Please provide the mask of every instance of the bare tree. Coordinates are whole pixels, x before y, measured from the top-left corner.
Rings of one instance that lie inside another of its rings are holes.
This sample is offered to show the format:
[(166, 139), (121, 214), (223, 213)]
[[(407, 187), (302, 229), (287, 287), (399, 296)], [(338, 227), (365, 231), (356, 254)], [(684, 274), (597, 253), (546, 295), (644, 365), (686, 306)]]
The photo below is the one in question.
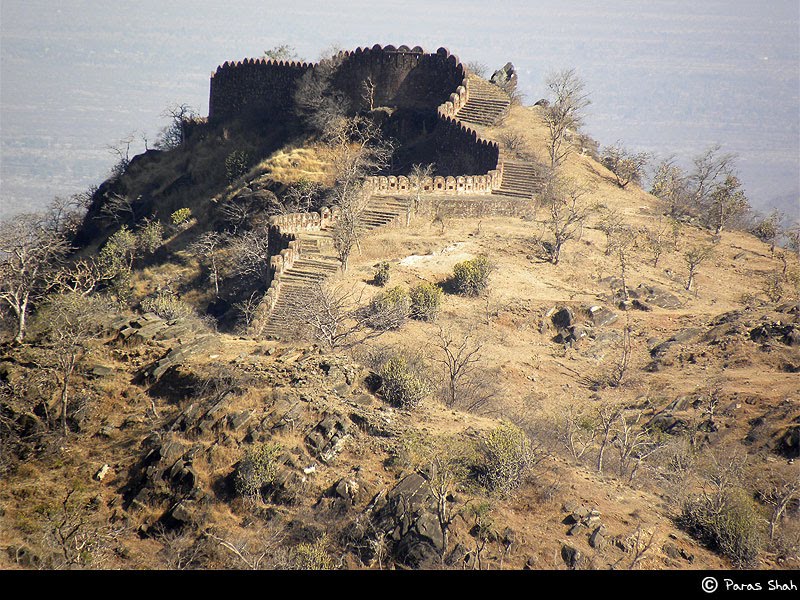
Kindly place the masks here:
[(639, 183), (644, 173), (647, 164), (651, 157), (649, 153), (645, 152), (635, 153), (628, 151), (619, 141), (615, 145), (605, 148), (602, 155), (601, 162), (607, 168), (615, 175), (617, 185), (624, 190), (630, 182)]
[(345, 119), (350, 107), (350, 102), (343, 92), (334, 88), (331, 83), (341, 61), (335, 54), (334, 56), (320, 60), (316, 67), (305, 72), (298, 81), (294, 92), (295, 112), (304, 124), (312, 131), (322, 134), (332, 127), (338, 126), (341, 121)]
[(569, 405), (559, 417), (555, 430), (557, 439), (567, 450), (576, 461), (580, 460), (592, 446), (596, 435), (596, 424), (588, 414), (576, 410), (573, 405)]
[(16, 332), (14, 343), (22, 343), (25, 338), (28, 312), (32, 303), (42, 298), (55, 283), (64, 259), (70, 249), (63, 233), (49, 226), (46, 217), (41, 214), (20, 214), (0, 224), (0, 301), (10, 309), (16, 319)]
[(710, 258), (713, 254), (711, 246), (696, 245), (687, 249), (684, 253), (684, 260), (688, 268), (688, 273), (685, 288), (688, 291), (692, 289), (699, 266)]
[(611, 442), (615, 426), (622, 413), (622, 409), (619, 406), (611, 404), (605, 404), (596, 408), (597, 428), (600, 434), (600, 441), (596, 466), (598, 472), (602, 474), (604, 461), (605, 452)]
[[(414, 214), (418, 216), (421, 203), (421, 197), (425, 180), (431, 177), (435, 171), (435, 165), (432, 163), (424, 164), (418, 163), (413, 165), (409, 177), (414, 187)], [(410, 224), (407, 220), (407, 226)]]
[(750, 230), (752, 234), (760, 240), (770, 245), (770, 255), (774, 257), (776, 244), (781, 233), (781, 223), (785, 217), (784, 213), (776, 209), (766, 216), (758, 220), (756, 224)]
[(154, 146), (161, 150), (172, 150), (181, 146), (185, 143), (187, 134), (187, 125), (193, 121), (197, 116), (197, 110), (186, 103), (178, 104), (177, 103), (169, 106), (162, 112), (161, 116), (169, 119), (169, 124), (162, 129)]
[(225, 244), (227, 240), (227, 236), (213, 231), (209, 231), (201, 235), (189, 248), (189, 252), (198, 257), (201, 263), (205, 265), (209, 270), (209, 276), (214, 285), (215, 295), (219, 297), (220, 266), (218, 261), (217, 252), (221, 246)]
[(656, 168), (651, 188), (650, 193), (663, 200), (667, 203), (669, 216), (676, 217), (684, 214), (688, 211), (690, 202), (688, 187), (688, 175), (680, 167), (675, 164), (675, 157), (671, 156), (663, 160)]
[(729, 153), (721, 154), (721, 145), (717, 144), (710, 147), (702, 154), (693, 159), (694, 169), (690, 175), (688, 180), (695, 207), (701, 208), (707, 205), (709, 197), (718, 185), (724, 182), (727, 177), (734, 174), (734, 165), (737, 155)]
[(584, 116), (583, 111), (590, 103), (588, 95), (584, 90), (585, 84), (573, 68), (549, 74), (546, 80), (546, 85), (555, 97), (543, 110), (544, 120), (548, 130), (548, 152), (551, 168), (555, 168), (562, 163), (571, 152), (572, 148), (568, 138), (572, 132), (576, 132), (582, 124)]
[(615, 241), (618, 236), (623, 229), (625, 224), (625, 216), (616, 208), (606, 208), (603, 212), (597, 226), (606, 236), (606, 241), (605, 254), (608, 256), (613, 252)]
[(749, 203), (741, 187), (741, 183), (737, 176), (728, 173), (722, 182), (716, 184), (708, 195), (706, 215), (709, 225), (714, 231), (715, 235), (719, 235), (723, 229), (729, 225), (731, 221), (747, 212), (749, 208)]
[(95, 297), (88, 298), (80, 295), (61, 295), (50, 298), (38, 315), (38, 321), (45, 323), (45, 337), (49, 351), (55, 362), (55, 371), (60, 390), (61, 420), (63, 436), (68, 436), (68, 414), (70, 385), (78, 362), (87, 352), (87, 342), (96, 334), (99, 327), (97, 321), (98, 316), (108, 312), (109, 308), (102, 299)]
[(287, 44), (281, 44), (264, 51), (263, 57), (275, 61), (298, 61), (302, 60), (298, 55), (295, 47)]
[[(359, 309), (361, 297), (352, 288), (322, 283), (316, 286), (310, 298), (301, 306), (297, 306), (297, 318), (302, 328), (309, 330), (313, 338), (324, 344), (331, 350), (349, 347), (367, 335), (367, 326)], [(372, 337), (384, 332), (379, 330), (372, 330)]]
[(633, 418), (627, 418), (624, 414), (620, 414), (617, 419), (617, 425), (612, 445), (617, 449), (619, 461), (619, 467), (618, 471), (620, 476), (628, 475), (628, 484), (632, 482), (643, 461), (664, 445), (664, 441), (639, 424), (644, 415), (643, 411), (639, 411)]
[(477, 368), (482, 359), (479, 343), (468, 333), (462, 336), (457, 336), (451, 331), (446, 331), (439, 325), (436, 334), (432, 339), (432, 344), (438, 352), (430, 358), (443, 368), (445, 379), (445, 404), (449, 407), (462, 407), (467, 410), (474, 410), (486, 401), (479, 391), (476, 380)]
[(257, 277), (265, 284), (269, 283), (270, 273), (270, 260), (271, 256), (269, 248), (268, 235), (263, 231), (247, 231), (240, 235), (232, 238), (230, 246), (230, 255), (235, 260), (230, 271), (231, 275), (244, 277), (253, 276)]
[(770, 508), (769, 527), (769, 541), (774, 542), (777, 529), (784, 515), (792, 502), (800, 498), (800, 473), (796, 469), (779, 469), (774, 467), (759, 477), (757, 484), (759, 499)]
[(572, 181), (552, 176), (549, 181), (544, 191), (542, 199), (547, 209), (547, 215), (544, 222), (545, 229), (552, 237), (552, 242), (545, 242), (545, 250), (549, 261), (555, 265), (559, 263), (562, 249), (566, 243), (578, 237), (591, 209), (584, 203), (584, 199), (589, 192), (588, 188), (580, 186)]
[(644, 245), (651, 255), (653, 260), (652, 264), (656, 268), (660, 259), (663, 254), (668, 251), (672, 244), (671, 239), (671, 233), (672, 229), (668, 223), (659, 222), (655, 228), (645, 228), (644, 233)]
[(358, 117), (340, 120), (336, 126), (330, 126), (325, 134), (330, 160), (336, 179), (330, 195), (331, 204), (338, 211), (333, 230), (334, 245), (341, 261), (343, 270), (347, 270), (349, 257), (354, 246), (360, 247), (360, 234), (363, 227), (363, 216), (368, 206), (369, 196), (363, 185), (364, 176), (377, 172), (387, 166), (394, 150), (393, 143), (382, 138), (380, 128), (369, 119)]

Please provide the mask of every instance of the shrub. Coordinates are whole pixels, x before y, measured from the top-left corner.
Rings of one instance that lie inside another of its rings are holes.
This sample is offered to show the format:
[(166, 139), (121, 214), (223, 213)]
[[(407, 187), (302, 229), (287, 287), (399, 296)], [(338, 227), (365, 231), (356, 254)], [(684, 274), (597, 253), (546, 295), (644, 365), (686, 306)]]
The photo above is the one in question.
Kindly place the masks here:
[(191, 213), (191, 209), (187, 208), (182, 208), (177, 210), (172, 213), (170, 218), (173, 225), (177, 227), (184, 225), (188, 222), (192, 215)]
[(324, 534), (313, 543), (303, 543), (298, 545), (295, 550), (295, 564), (298, 569), (305, 570), (330, 570), (335, 568), (334, 558), (328, 549), (329, 543), (327, 534)]
[(745, 495), (741, 489), (717, 496), (703, 496), (692, 498), (684, 504), (679, 522), (688, 532), (707, 545), (732, 561), (736, 566), (743, 567), (755, 566), (763, 542), (762, 525), (763, 520), (759, 514), (753, 500)]
[(455, 265), (453, 271), (453, 282), (457, 292), (464, 295), (477, 296), (488, 287), (488, 279), (492, 268), (487, 256), (481, 255), (473, 259), (462, 262)]
[(415, 319), (426, 321), (434, 321), (438, 315), (441, 306), (443, 294), (442, 290), (438, 286), (425, 282), (411, 288), (410, 293), (409, 292), (411, 304), (411, 317)]
[(136, 235), (123, 225), (118, 231), (111, 235), (99, 253), (99, 263), (105, 273), (112, 278), (123, 272), (129, 272), (135, 257), (138, 244)]
[(235, 475), (235, 489), (238, 494), (253, 502), (262, 500), (264, 489), (273, 484), (277, 477), (279, 464), (277, 460), (283, 450), (278, 443), (264, 443), (250, 448), (238, 466)]
[(405, 358), (401, 357), (391, 357), (383, 366), (380, 371), (382, 382), (382, 394), (386, 401), (395, 406), (403, 408), (414, 408), (418, 406), (427, 394), (427, 387), (422, 379), (413, 372)]
[(141, 303), (141, 308), (144, 313), (151, 312), (163, 319), (170, 320), (190, 317), (195, 316), (194, 310), (173, 293), (166, 290), (160, 290), (154, 295), (143, 299)]
[(148, 254), (154, 253), (163, 243), (164, 227), (159, 221), (154, 221), (146, 220), (143, 226), (139, 228), (136, 234), (137, 242), (138, 247), (144, 252)]
[(506, 497), (523, 484), (533, 465), (533, 451), (527, 435), (518, 427), (510, 423), (505, 422), (484, 437), (480, 449), (483, 461), (480, 467), (480, 481), (490, 491)]
[(407, 290), (399, 286), (391, 289), (374, 297), (370, 303), (367, 310), (367, 324), (374, 329), (383, 330), (395, 329), (400, 327), (406, 321), (410, 314), (411, 310), (411, 300)]
[(225, 164), (226, 176), (228, 183), (232, 183), (245, 174), (246, 174), (249, 168), (250, 160), (249, 154), (243, 150), (235, 150), (228, 155), (225, 160)]
[(388, 283), (390, 275), (389, 274), (390, 267), (389, 263), (384, 261), (380, 263), (376, 269), (373, 280), (375, 285), (380, 287), (384, 287)]

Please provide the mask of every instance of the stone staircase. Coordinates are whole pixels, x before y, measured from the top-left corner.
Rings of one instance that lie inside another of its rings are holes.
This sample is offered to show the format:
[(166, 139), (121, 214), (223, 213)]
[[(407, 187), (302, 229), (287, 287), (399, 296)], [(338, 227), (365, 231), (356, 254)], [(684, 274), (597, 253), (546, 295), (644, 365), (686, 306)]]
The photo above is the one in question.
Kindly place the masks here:
[(456, 114), (457, 119), (469, 123), (487, 126), (494, 126), (505, 116), (508, 111), (510, 104), (510, 97), (498, 87), (485, 81), (481, 78), (470, 74), (469, 79), (469, 97), (467, 102)]
[[(297, 333), (298, 324), (296, 317), (301, 308), (307, 306), (313, 301), (316, 287), (339, 270), (341, 264), (333, 248), (332, 228), (317, 231), (297, 233), (297, 238), (301, 243), (300, 257), (294, 261), (293, 266), (282, 273), (280, 281), (280, 290), (277, 301), (261, 334), (264, 338), (280, 340), (294, 337)], [(404, 224), (407, 212), (408, 202), (391, 197), (379, 197), (373, 196), (362, 216), (361, 236), (367, 235), (371, 231), (392, 224)]]
[(531, 199), (535, 193), (541, 190), (543, 185), (544, 180), (536, 166), (532, 162), (512, 161), (505, 159), (503, 162), (503, 173), (500, 188), (492, 191), (493, 195), (507, 196), (526, 199)]

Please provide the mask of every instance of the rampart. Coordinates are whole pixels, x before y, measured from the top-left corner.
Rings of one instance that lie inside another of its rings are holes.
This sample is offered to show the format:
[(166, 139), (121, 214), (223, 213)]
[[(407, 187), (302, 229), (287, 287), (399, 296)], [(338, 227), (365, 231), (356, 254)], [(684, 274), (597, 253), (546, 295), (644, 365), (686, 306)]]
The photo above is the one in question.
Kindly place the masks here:
[[(469, 86), (466, 70), (457, 57), (442, 47), (435, 53), (426, 53), (418, 46), (376, 46), (341, 52), (335, 58), (336, 69), (332, 78), (332, 85), (349, 99), (353, 111), (370, 108), (365, 83), (371, 84), (373, 105), (435, 115), (436, 125), (433, 131), (437, 171), (444, 179), (432, 182), (432, 192), (445, 194), (488, 193), (500, 183), (499, 148), (495, 142), (481, 139), (475, 131), (465, 126), (456, 117), (456, 113), (469, 99)], [(211, 77), (209, 122), (220, 122), (248, 112), (264, 111), (289, 118), (293, 114), (294, 94), (298, 81), (306, 72), (319, 68), (319, 63), (289, 62), (256, 59), (249, 59), (238, 62), (225, 62)], [(373, 182), (368, 182), (376, 193), (394, 193), (392, 178), (379, 178)]]

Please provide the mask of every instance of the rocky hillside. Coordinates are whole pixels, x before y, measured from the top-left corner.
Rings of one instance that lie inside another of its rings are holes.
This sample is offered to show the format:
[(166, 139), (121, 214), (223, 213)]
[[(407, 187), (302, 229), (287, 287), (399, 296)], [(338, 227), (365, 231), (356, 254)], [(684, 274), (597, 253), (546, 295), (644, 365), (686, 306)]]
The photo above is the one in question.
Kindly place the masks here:
[[(44, 308), (23, 345), (4, 344), (0, 358), (0, 477), (0, 565), (4, 568), (171, 568), (725, 569), (743, 566), (797, 569), (800, 537), (798, 462), (800, 452), (800, 306), (797, 285), (798, 259), (738, 230), (714, 235), (696, 222), (668, 220), (663, 202), (633, 184), (622, 188), (590, 152), (573, 152), (562, 170), (583, 188), (586, 218), (555, 264), (546, 258), (549, 212), (541, 202), (531, 202), (520, 217), (456, 217), (436, 197), (423, 197), (417, 214), (366, 225), (346, 272), (326, 267), (313, 257), (295, 267), (276, 319), (257, 335), (246, 325), (268, 280), (265, 230), (269, 215), (252, 208), (306, 197), (312, 206), (332, 177), (320, 140), (267, 127), (264, 136), (248, 129), (204, 133), (179, 149), (138, 158), (121, 178), (103, 185), (84, 227), (77, 259), (100, 254), (122, 227), (101, 210), (112, 193), (142, 198), (127, 227), (141, 233), (145, 218), (161, 223), (164, 235), (152, 251), (131, 253), (128, 277), (99, 288), (105, 304), (90, 315), (94, 330), (68, 352), (52, 337)], [(517, 164), (535, 164), (546, 159), (541, 108), (512, 105), (499, 125), (473, 123), (487, 139), (514, 139)], [(343, 344), (314, 334), (307, 306), (341, 310), (338, 326), (352, 333)], [(473, 296), (459, 288), (453, 269), (480, 256), (491, 266), (486, 287)], [(422, 317), (405, 306), (422, 283), (439, 290), (439, 309)], [(631, 241), (624, 256), (610, 243), (609, 216), (623, 221)], [(335, 261), (331, 237), (323, 232), (306, 237), (329, 266)], [(252, 158), (246, 169), (226, 173), (220, 164), (242, 145)], [(711, 250), (687, 287), (687, 253), (697, 246)], [(411, 205), (411, 197), (373, 199), (373, 213)], [(541, 188), (541, 181), (520, 167), (517, 191)], [(448, 367), (461, 351), (472, 357), (457, 378)], [(376, 286), (376, 269), (382, 262), (389, 281)], [(64, 355), (76, 364), (65, 382)], [(320, 289), (328, 290), (328, 304), (318, 305)], [(654, 255), (653, 233), (665, 238)], [(728, 520), (714, 522), (712, 507)]]

